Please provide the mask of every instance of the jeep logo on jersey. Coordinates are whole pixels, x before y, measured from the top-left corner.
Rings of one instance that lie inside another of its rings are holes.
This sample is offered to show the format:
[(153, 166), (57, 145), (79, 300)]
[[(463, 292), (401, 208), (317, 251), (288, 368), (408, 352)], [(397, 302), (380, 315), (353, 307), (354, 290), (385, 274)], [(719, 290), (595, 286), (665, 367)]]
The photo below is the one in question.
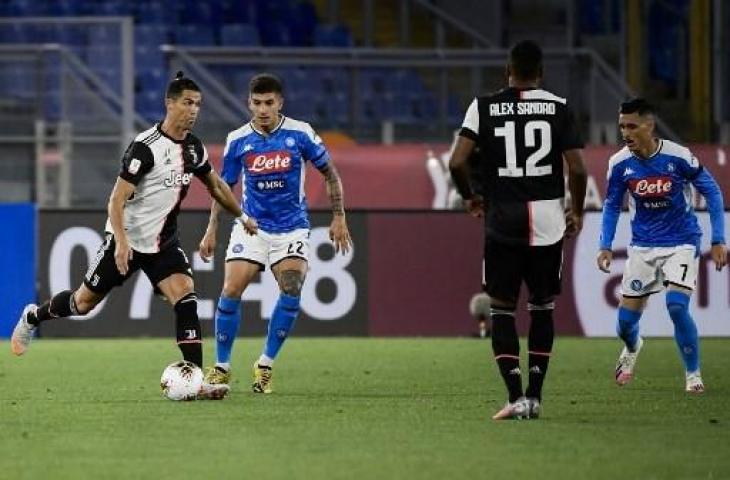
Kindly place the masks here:
[(285, 172), (291, 170), (291, 157), (289, 152), (285, 151), (272, 151), (259, 154), (251, 154), (246, 156), (246, 163), (248, 172), (255, 175)]
[(636, 179), (628, 181), (632, 192), (637, 195), (643, 197), (662, 197), (671, 192), (672, 186), (672, 181), (670, 177), (649, 177), (638, 180)]
[(192, 180), (193, 173), (179, 173), (171, 171), (164, 181), (164, 185), (169, 188), (176, 186), (185, 185), (189, 185)]
[(277, 180), (260, 180), (256, 183), (258, 190), (263, 191), (282, 190), (286, 188), (286, 182), (282, 178)]

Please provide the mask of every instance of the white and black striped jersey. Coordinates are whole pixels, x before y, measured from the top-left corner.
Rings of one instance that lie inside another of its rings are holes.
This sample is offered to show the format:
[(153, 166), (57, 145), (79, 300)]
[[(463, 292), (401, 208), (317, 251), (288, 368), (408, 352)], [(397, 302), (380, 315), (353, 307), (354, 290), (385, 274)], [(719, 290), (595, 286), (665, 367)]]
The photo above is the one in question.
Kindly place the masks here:
[[(123, 156), (119, 177), (135, 185), (135, 192), (124, 206), (124, 226), (132, 249), (142, 253), (154, 253), (164, 249), (178, 240), (177, 221), (180, 205), (185, 196), (194, 175), (200, 177), (207, 175), (211, 171), (206, 148), (198, 138), (189, 133), (183, 141), (175, 140), (166, 135), (158, 124), (139, 134), (129, 146)], [(111, 222), (107, 218), (106, 231), (112, 232)]]
[(563, 208), (564, 189), (563, 164), (563, 152), (584, 147), (565, 99), (541, 89), (525, 89), (507, 88), (494, 94), (475, 98), (467, 110), (460, 134), (475, 141), (480, 151), (480, 181), (487, 208), (485, 218), (486, 234), (495, 240), (514, 244), (549, 245), (563, 238), (565, 227)]

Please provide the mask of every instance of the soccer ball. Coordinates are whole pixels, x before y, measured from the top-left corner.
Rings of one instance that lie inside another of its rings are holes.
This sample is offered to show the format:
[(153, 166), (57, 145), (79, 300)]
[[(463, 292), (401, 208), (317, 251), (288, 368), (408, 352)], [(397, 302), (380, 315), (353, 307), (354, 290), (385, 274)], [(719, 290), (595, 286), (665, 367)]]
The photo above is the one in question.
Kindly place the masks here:
[(203, 382), (203, 373), (201, 369), (193, 363), (183, 360), (168, 365), (163, 372), (160, 382), (163, 396), (173, 401), (190, 400), (195, 400)]

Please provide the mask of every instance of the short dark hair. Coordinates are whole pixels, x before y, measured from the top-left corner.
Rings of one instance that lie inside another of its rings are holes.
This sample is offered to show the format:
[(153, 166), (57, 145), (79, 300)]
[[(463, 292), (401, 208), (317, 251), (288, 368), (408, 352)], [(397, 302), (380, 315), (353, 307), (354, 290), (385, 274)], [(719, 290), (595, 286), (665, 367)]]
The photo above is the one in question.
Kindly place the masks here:
[(509, 60), (512, 74), (521, 80), (531, 80), (536, 79), (541, 76), (542, 69), (543, 55), (541, 48), (534, 41), (528, 40), (524, 40), (514, 45), (511, 50)]
[(624, 114), (628, 114), (637, 113), (642, 116), (648, 114), (655, 114), (655, 109), (653, 105), (643, 98), (637, 97), (621, 103), (619, 109), (619, 113)]
[(253, 94), (276, 93), (281, 95), (283, 92), (283, 85), (280, 79), (276, 75), (268, 73), (262, 73), (254, 76), (249, 83), (249, 94)]
[(175, 77), (168, 85), (166, 92), (166, 98), (176, 99), (181, 95), (184, 90), (190, 90), (199, 92), (201, 91), (199, 87), (192, 79), (184, 77), (184, 73), (182, 71), (178, 71)]

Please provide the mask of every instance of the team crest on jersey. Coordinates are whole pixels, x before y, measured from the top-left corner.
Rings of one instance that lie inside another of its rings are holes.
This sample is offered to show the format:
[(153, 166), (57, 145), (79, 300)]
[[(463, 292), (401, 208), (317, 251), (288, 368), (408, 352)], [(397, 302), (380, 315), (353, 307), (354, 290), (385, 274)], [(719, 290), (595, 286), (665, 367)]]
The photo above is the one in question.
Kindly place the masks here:
[(261, 175), (275, 173), (285, 172), (290, 171), (292, 166), (290, 153), (286, 151), (272, 151), (258, 154), (250, 154), (245, 157), (246, 164), (248, 173), (255, 175)]
[(640, 197), (663, 197), (672, 192), (672, 178), (667, 176), (656, 176), (652, 177), (647, 177), (640, 179), (633, 179), (629, 180), (629, 185), (632, 193)]
[(134, 175), (138, 173), (140, 166), (141, 168), (141, 163), (140, 159), (132, 158), (127, 169), (130, 174)]
[(285, 145), (288, 147), (294, 147), (295, 143), (295, 141), (293, 138), (289, 137), (288, 136), (285, 140)]

